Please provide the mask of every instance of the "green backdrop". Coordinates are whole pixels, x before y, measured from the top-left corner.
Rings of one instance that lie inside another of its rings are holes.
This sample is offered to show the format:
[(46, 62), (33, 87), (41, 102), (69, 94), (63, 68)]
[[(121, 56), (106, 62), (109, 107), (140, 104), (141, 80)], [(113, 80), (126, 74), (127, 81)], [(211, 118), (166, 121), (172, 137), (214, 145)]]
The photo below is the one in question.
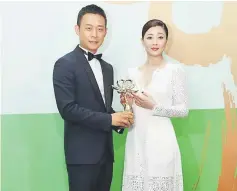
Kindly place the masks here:
[[(2, 191), (67, 191), (68, 184), (64, 161), (63, 148), (63, 122), (58, 114), (34, 114), (30, 115), (2, 115)], [(217, 191), (218, 180), (221, 170), (222, 136), (222, 128), (225, 127), (225, 114), (224, 110), (191, 110), (188, 118), (178, 119), (172, 119), (174, 125), (182, 156), (184, 179), (184, 191), (196, 190), (205, 191)], [(124, 148), (126, 137), (126, 133), (123, 135), (114, 134), (115, 154), (114, 174), (112, 186), (112, 191), (121, 191), (124, 152)], [(200, 177), (199, 176), (203, 162), (203, 170)], [(193, 186), (198, 182), (197, 187)]]

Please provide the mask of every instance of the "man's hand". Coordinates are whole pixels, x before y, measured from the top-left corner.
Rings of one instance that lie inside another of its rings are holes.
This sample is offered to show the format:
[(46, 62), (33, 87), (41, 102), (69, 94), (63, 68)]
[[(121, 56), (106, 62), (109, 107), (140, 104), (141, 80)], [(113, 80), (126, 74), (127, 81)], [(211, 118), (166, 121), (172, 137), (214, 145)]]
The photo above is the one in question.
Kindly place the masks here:
[(119, 112), (111, 114), (112, 116), (112, 125), (115, 126), (119, 126), (123, 128), (129, 127), (133, 124), (134, 120), (133, 117), (133, 113), (131, 112), (127, 112), (123, 111), (125, 112)]

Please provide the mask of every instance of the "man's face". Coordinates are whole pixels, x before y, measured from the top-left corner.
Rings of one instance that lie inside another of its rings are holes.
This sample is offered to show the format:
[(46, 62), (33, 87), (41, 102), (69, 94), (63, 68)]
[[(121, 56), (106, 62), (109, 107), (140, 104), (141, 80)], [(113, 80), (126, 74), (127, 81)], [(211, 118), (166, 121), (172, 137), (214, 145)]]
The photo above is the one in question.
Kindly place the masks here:
[(88, 13), (84, 15), (81, 20), (80, 26), (76, 25), (75, 28), (77, 34), (80, 38), (80, 45), (84, 48), (93, 53), (95, 53), (97, 50), (102, 44), (106, 35), (107, 29), (106, 31), (105, 21), (104, 17), (98, 14), (94, 14)]

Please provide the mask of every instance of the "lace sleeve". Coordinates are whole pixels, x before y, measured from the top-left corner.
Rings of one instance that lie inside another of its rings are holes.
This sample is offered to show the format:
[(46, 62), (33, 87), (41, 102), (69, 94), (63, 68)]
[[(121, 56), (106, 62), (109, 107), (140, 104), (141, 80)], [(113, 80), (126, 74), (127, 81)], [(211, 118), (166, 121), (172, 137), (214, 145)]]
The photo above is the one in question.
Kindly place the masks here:
[(172, 99), (173, 103), (172, 106), (168, 107), (158, 103), (153, 109), (152, 111), (153, 115), (157, 116), (168, 117), (183, 117), (187, 116), (189, 111), (187, 105), (187, 101), (186, 82), (186, 77), (184, 69), (180, 67), (178, 67), (173, 71), (172, 80)]

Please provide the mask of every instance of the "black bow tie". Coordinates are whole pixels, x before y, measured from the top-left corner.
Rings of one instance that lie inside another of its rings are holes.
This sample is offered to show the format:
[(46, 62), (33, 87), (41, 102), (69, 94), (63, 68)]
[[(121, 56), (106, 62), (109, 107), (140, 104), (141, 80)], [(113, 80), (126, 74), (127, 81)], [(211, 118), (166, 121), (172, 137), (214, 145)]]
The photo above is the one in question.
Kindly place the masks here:
[(90, 61), (94, 58), (98, 60), (101, 60), (102, 54), (99, 54), (95, 55), (90, 52), (87, 53), (88, 57), (88, 61)]

